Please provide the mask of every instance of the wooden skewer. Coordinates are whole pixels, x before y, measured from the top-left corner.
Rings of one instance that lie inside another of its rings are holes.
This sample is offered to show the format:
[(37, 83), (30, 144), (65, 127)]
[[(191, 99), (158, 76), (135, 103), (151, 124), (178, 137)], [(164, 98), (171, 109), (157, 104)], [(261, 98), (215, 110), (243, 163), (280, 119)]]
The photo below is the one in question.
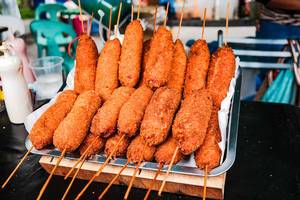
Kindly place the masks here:
[(56, 164), (52, 170), (45, 183), (40, 191), (39, 196), (38, 194), (37, 200), (40, 200), (42, 196), (50, 181), (57, 167), (63, 158), (66, 152), (66, 149), (64, 149), (61, 154), (56, 163)]
[(136, 174), (138, 171), (141, 164), (143, 160), (141, 159), (137, 164), (134, 172), (131, 179), (126, 192), (124, 198), (124, 200), (127, 200), (132, 187), (134, 181), (136, 176)]
[(134, 7), (132, 3), (131, 5), (131, 23), (133, 21), (134, 9)]
[(100, 200), (103, 199), (104, 196), (113, 184), (121, 174), (127, 167), (129, 163), (129, 161), (126, 162), (126, 163), (121, 169), (110, 182), (108, 185), (100, 195), (98, 199)]
[(203, 192), (202, 199), (205, 200), (206, 199), (206, 195), (207, 181), (208, 169), (207, 164), (205, 167), (204, 180)]
[(164, 22), (164, 27), (166, 27), (167, 20), (168, 16), (169, 6), (170, 2), (168, 1), (166, 10), (166, 14)]
[[(122, 0), (120, 2), (119, 8), (117, 22), (117, 26), (116, 24), (117, 29), (119, 28), (119, 23), (122, 9)], [(115, 31), (117, 32), (115, 34), (117, 38), (118, 35), (118, 30)]]
[(87, 153), (93, 145), (97, 140), (99, 138), (95, 138), (94, 140), (87, 148), (80, 157), (77, 161), (72, 167), (64, 178), (65, 181), (71, 174), (77, 166), (84, 158)]
[(99, 176), (104, 168), (108, 163), (111, 159), (112, 157), (115, 153), (116, 152), (119, 145), (121, 143), (125, 136), (125, 133), (120, 139), (113, 150), (109, 155), (105, 161), (101, 166), (97, 172), (89, 181), (77, 196), (75, 200), (79, 200), (80, 198), (89, 186), (94, 180), (95, 178)]
[(179, 25), (177, 36), (176, 38), (177, 38), (178, 40), (179, 36), (181, 29), (183, 17), (184, 11), (185, 0), (183, 0), (183, 4), (181, 12), (180, 20)]
[(228, 31), (229, 16), (230, 6), (230, 2), (227, 0), (227, 4), (226, 19), (226, 23), (225, 38), (225, 45), (227, 45)]
[(155, 9), (154, 18), (154, 34), (156, 30), (156, 26), (157, 14), (158, 7), (156, 5)]
[(163, 168), (163, 164), (161, 164), (163, 163), (159, 164), (159, 167), (151, 183), (149, 188), (148, 189), (146, 194), (144, 198), (144, 200), (147, 200), (153, 187), (155, 182), (157, 178), (160, 173), (161, 169)]
[(7, 184), (19, 168), (29, 154), (32, 150), (33, 148), (33, 146), (32, 146), (23, 157), (18, 164), (10, 174), (9, 176), (3, 184), (1, 188), (3, 189)]
[(202, 33), (202, 40), (206, 39), (205, 38), (204, 32), (206, 23), (206, 8), (204, 8), (204, 13), (203, 20)]
[(75, 179), (77, 176), (85, 161), (87, 157), (87, 154), (86, 154), (83, 159), (80, 165), (77, 169), (69, 185), (68, 186), (68, 187), (63, 196), (62, 199), (63, 200), (65, 199), (69, 191), (72, 186), (72, 185), (75, 180)]
[(80, 14), (80, 18), (82, 30), (83, 33), (84, 31), (84, 29), (83, 18), (81, 5), (81, 1), (79, 0), (78, 1)]
[(108, 36), (108, 40), (110, 40), (111, 30), (112, 16), (112, 6), (110, 9), (109, 25)]
[(138, 5), (137, 19), (138, 20), (140, 16), (140, 12), (141, 0), (139, 0)]
[(88, 35), (90, 35), (92, 27), (92, 24), (94, 16), (94, 12), (93, 11), (91, 17), (90, 21), (90, 25), (88, 29)]
[(167, 178), (174, 163), (174, 161), (176, 157), (176, 155), (179, 149), (179, 147), (177, 146), (172, 157), (172, 159), (168, 167), (168, 169), (163, 181), (163, 182), (159, 190), (158, 195), (161, 196), (161, 194), (166, 183)]

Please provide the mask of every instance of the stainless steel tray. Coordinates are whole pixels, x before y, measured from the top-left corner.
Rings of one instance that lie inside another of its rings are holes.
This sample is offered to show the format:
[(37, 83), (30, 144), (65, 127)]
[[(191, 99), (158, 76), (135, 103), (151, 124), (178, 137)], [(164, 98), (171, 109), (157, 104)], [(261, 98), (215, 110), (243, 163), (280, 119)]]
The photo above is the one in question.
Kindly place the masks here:
[[(221, 165), (210, 172), (208, 176), (217, 176), (225, 172), (230, 169), (233, 164), (235, 160), (237, 143), (238, 129), (239, 118), (240, 102), (241, 75), (242, 73), (238, 73), (239, 75), (236, 82), (235, 91), (233, 98), (231, 102), (230, 111), (229, 121), (227, 129), (226, 144), (223, 161)], [(172, 173), (183, 174), (198, 176), (204, 176), (204, 171), (197, 168), (194, 162), (193, 155), (185, 158), (180, 162), (173, 166), (171, 170)], [(33, 149), (32, 152), (33, 154), (42, 155), (48, 155), (57, 157), (60, 156), (60, 152), (57, 149), (54, 148), (50, 149), (39, 150)], [(154, 162), (144, 162), (139, 169), (144, 169), (156, 171), (158, 168), (158, 164)], [(102, 154), (98, 154), (100, 155), (95, 155), (89, 158), (86, 162), (104, 163), (106, 157)], [(119, 158), (110, 161), (110, 165), (122, 166), (126, 164), (126, 159)], [(77, 159), (80, 157), (78, 153), (66, 153), (65, 158), (73, 160)], [(25, 145), (28, 150), (32, 145), (30, 141), (27, 136)], [(167, 171), (167, 166), (163, 166), (165, 167), (161, 170), (165, 172)], [(129, 164), (129, 167), (135, 167), (134, 164)]]

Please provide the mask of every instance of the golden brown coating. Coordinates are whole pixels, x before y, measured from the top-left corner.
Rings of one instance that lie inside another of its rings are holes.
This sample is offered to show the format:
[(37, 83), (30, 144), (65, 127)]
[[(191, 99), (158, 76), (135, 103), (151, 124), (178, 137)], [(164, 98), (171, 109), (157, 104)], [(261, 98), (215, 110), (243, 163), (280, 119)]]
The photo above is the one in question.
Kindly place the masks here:
[(145, 82), (144, 74), (145, 72), (146, 62), (147, 62), (149, 57), (149, 53), (150, 47), (151, 39), (147, 39), (149, 40), (146, 40), (143, 44), (142, 64), (141, 75), (139, 85), (140, 86), (146, 85)]
[[(113, 151), (123, 135), (121, 134), (115, 134), (115, 135), (109, 138), (108, 139), (105, 145), (105, 149), (104, 151), (107, 157), (108, 156), (113, 152)], [(115, 152), (112, 156), (115, 157), (121, 157), (126, 155), (128, 144), (129, 146), (130, 140), (126, 135), (122, 140), (118, 146), (116, 151)]]
[(166, 85), (171, 67), (172, 63), (173, 53), (173, 46), (174, 46), (171, 32), (164, 27), (160, 26), (158, 29), (155, 33), (151, 41), (148, 60), (146, 63), (144, 76), (146, 85), (152, 89), (153, 89)]
[(179, 91), (175, 89), (170, 89), (165, 86), (157, 89), (154, 93), (145, 111), (144, 118), (143, 118), (140, 130), (142, 136), (149, 146), (157, 145), (163, 142), (167, 138), (176, 111), (180, 103), (181, 95)]
[(102, 151), (104, 148), (106, 140), (105, 139), (91, 133), (89, 133), (85, 138), (82, 144), (80, 145), (79, 150), (81, 155), (87, 150), (86, 154), (88, 158), (89, 157), (92, 155), (96, 154)]
[(79, 94), (85, 91), (92, 90), (96, 89), (95, 88), (96, 68), (97, 67), (98, 53), (97, 47), (94, 41), (91, 37), (84, 33), (82, 34), (81, 34), (79, 38), (78, 43), (76, 50), (76, 66), (75, 71), (74, 86), (74, 90)]
[(68, 90), (66, 90), (59, 94), (59, 95), (55, 101), (54, 104), (49, 107), (40, 117), (35, 123), (32, 128), (29, 135), (29, 138), (31, 142), (36, 149), (41, 149), (48, 145), (52, 144), (54, 131), (56, 130), (60, 123), (71, 110), (74, 104), (77, 97), (77, 95), (74, 91)]
[(125, 31), (124, 38), (122, 45), (122, 46), (119, 69), (119, 79), (122, 85), (124, 86), (133, 87), (138, 83), (141, 69), (142, 56), (143, 46), (143, 29), (139, 20), (134, 20), (127, 26)]
[(87, 135), (92, 119), (98, 109), (101, 105), (101, 99), (98, 95), (94, 90), (90, 90), (82, 93), (78, 97), (73, 107), (69, 113), (59, 125), (54, 133), (53, 142), (54, 146), (58, 148), (62, 152), (65, 148), (67, 152), (71, 152), (77, 149)]
[(217, 142), (221, 142), (222, 138), (221, 133), (219, 128), (218, 111), (218, 106), (217, 108), (214, 104), (212, 111), (209, 123), (208, 128), (207, 134), (211, 133), (215, 135), (216, 136), (216, 140)]
[(226, 46), (220, 48), (213, 54), (209, 69), (207, 81), (207, 88), (210, 92), (215, 103), (217, 107), (220, 107), (222, 100), (226, 97), (230, 84), (235, 72), (235, 57), (233, 52), (231, 48)]
[(151, 148), (144, 140), (142, 136), (138, 135), (131, 141), (131, 142), (127, 150), (127, 159), (131, 161), (132, 162), (136, 163), (140, 161), (152, 161), (156, 150), (156, 148), (152, 146)]
[(221, 153), (222, 153), (220, 148), (217, 142), (216, 134), (208, 132), (203, 143), (199, 149), (195, 152), (195, 161), (198, 168), (203, 169), (204, 169), (206, 165), (208, 169), (208, 171), (210, 171), (214, 168), (220, 165)]
[(92, 133), (98, 135), (102, 137), (108, 137), (115, 133), (117, 126), (117, 121), (119, 114), (121, 108), (124, 103), (129, 99), (130, 95), (134, 92), (134, 88), (126, 87), (123, 86), (116, 89), (111, 96), (103, 105), (98, 111), (96, 115), (94, 117), (92, 121), (91, 130)]
[(170, 71), (169, 78), (167, 84), (167, 85), (169, 88), (173, 88), (178, 90), (181, 92), (182, 90), (185, 78), (185, 74), (187, 61), (187, 57), (186, 56), (184, 47), (182, 43), (179, 39), (177, 39), (174, 46), (174, 52), (172, 66)]
[(101, 98), (105, 100), (105, 101), (109, 99), (109, 98), (113, 92), (118, 86), (118, 72), (119, 62), (121, 50), (121, 45), (118, 39), (114, 39), (106, 42), (104, 47), (102, 50), (98, 60), (97, 67), (95, 86), (95, 89), (97, 93), (99, 93)]
[[(174, 153), (177, 147), (177, 143), (174, 137), (173, 136), (169, 136), (167, 140), (158, 147), (156, 152), (155, 154), (155, 158), (158, 163), (161, 163), (166, 165), (170, 164)], [(174, 161), (174, 165), (180, 161), (183, 157), (183, 154), (179, 151), (178, 150)]]
[(185, 97), (189, 95), (192, 91), (201, 89), (205, 88), (206, 84), (207, 74), (209, 66), (210, 56), (210, 54), (208, 46), (205, 40), (200, 39), (195, 42), (192, 46), (190, 50), (186, 72), (184, 95)]
[(145, 110), (151, 98), (153, 93), (152, 90), (145, 86), (140, 87), (134, 91), (128, 100), (122, 107), (119, 114), (118, 123), (118, 131), (121, 133), (125, 134), (129, 137), (130, 137), (134, 136), (137, 132), (139, 128), (144, 115)]
[(202, 145), (206, 134), (211, 114), (213, 104), (212, 99), (207, 90), (202, 90), (194, 91), (188, 96), (184, 99), (178, 112), (175, 118), (172, 128), (172, 132), (174, 137), (177, 141), (179, 147), (181, 151), (184, 155), (188, 155), (192, 153)]

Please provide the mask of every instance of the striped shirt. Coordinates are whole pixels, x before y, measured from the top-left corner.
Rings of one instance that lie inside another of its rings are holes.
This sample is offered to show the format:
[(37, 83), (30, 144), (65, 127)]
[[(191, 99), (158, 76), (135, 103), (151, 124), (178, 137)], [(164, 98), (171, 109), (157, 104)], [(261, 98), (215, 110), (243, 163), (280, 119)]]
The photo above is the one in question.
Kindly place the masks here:
[(264, 4), (264, 5), (261, 6), (260, 14), (260, 18), (265, 20), (269, 20), (275, 23), (287, 25), (300, 26), (300, 12), (289, 11), (278, 9), (268, 8), (268, 6), (266, 6), (269, 1), (267, 0), (257, 0), (260, 2)]

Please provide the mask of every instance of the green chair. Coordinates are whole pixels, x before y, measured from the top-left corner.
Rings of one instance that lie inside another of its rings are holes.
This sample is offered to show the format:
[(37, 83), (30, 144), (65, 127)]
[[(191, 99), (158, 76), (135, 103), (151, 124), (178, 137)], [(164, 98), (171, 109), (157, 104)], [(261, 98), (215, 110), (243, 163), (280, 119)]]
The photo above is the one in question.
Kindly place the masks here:
[(43, 14), (46, 18), (46, 19), (54, 21), (59, 21), (58, 14), (60, 12), (67, 9), (66, 7), (61, 4), (42, 4), (44, 3), (40, 4), (39, 5), (35, 11), (35, 20), (39, 20), (43, 19), (41, 17)]
[[(57, 21), (59, 21), (58, 14), (63, 11), (67, 9), (66, 7), (61, 4), (40, 4), (35, 11), (35, 20), (42, 20), (43, 16), (47, 18), (43, 20)], [(43, 50), (45, 50), (48, 44), (47, 44), (45, 38), (38, 34), (36, 37), (37, 37), (36, 42), (37, 40), (38, 57), (44, 56), (43, 55)], [(64, 46), (66, 47), (72, 39), (69, 37), (65, 37), (62, 35), (59, 36), (58, 35), (56, 41), (59, 46)]]
[[(63, 65), (65, 73), (68, 74), (71, 69), (73, 68), (74, 62), (72, 58), (70, 58), (67, 52), (67, 47), (61, 47), (58, 42), (58, 41), (62, 39), (62, 37), (70, 38), (72, 40), (76, 37), (76, 33), (71, 25), (56, 21), (44, 20), (34, 20), (30, 25), (31, 30), (34, 35), (38, 35), (43, 38), (47, 45), (45, 47), (47, 56), (60, 56), (64, 58), (64, 63)], [(74, 55), (77, 43), (78, 42), (74, 42), (72, 48), (72, 55), (73, 53)]]

